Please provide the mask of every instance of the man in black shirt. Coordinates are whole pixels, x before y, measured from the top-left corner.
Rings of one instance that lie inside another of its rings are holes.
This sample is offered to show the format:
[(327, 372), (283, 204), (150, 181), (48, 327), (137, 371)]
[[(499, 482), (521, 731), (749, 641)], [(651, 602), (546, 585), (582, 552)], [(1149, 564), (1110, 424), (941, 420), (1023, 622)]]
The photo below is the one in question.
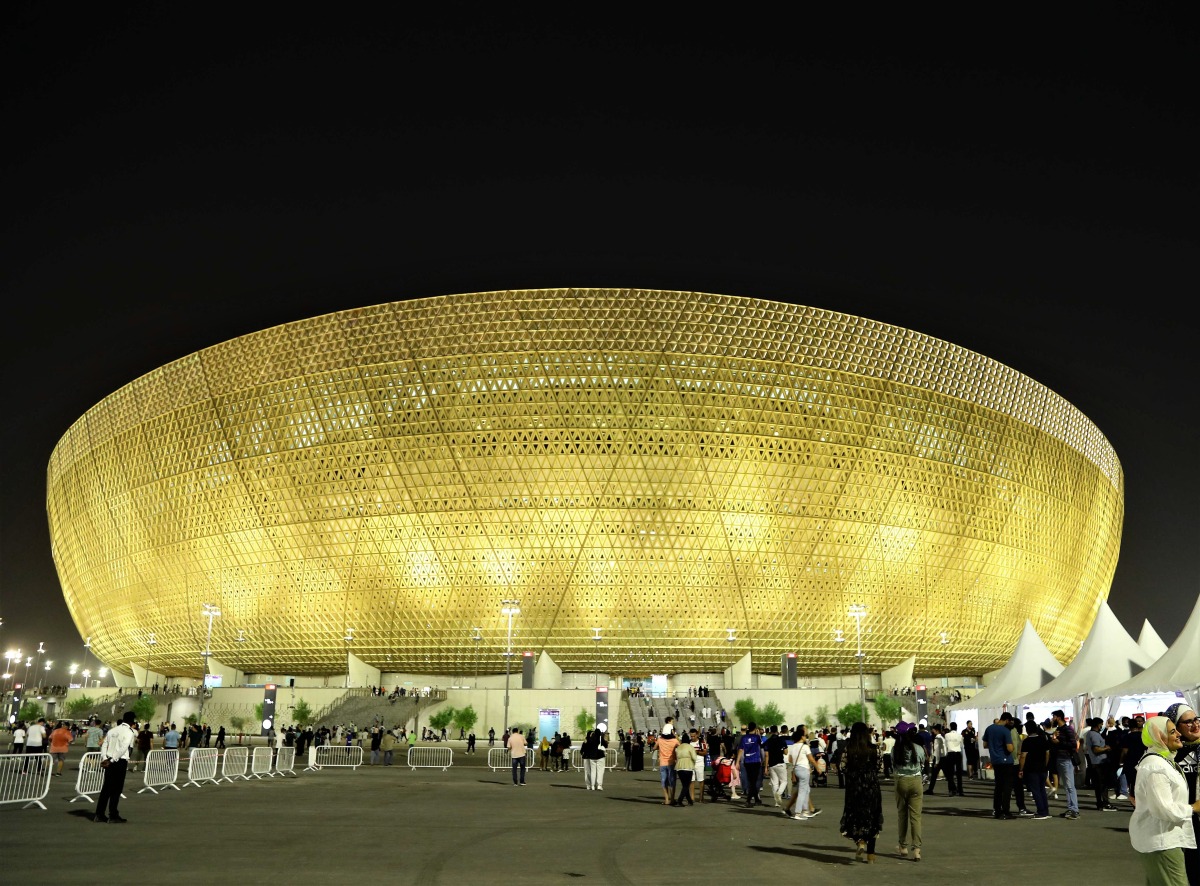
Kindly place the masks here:
[(787, 804), (780, 802), (787, 799), (787, 788), (789, 779), (785, 757), (788, 743), (786, 738), (788, 731), (786, 725), (781, 729), (771, 725), (766, 743), (768, 771), (774, 802), (776, 807)]

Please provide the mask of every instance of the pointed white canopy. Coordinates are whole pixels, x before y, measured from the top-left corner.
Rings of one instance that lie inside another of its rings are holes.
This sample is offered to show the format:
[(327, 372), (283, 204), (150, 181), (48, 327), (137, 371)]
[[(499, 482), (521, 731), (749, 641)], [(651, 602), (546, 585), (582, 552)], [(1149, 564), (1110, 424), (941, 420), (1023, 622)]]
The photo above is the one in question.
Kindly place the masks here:
[(1023, 712), (1031, 709), (1040, 722), (1055, 708), (1061, 708), (1070, 715), (1078, 718), (1090, 712), (1083, 709), (1085, 699), (1099, 687), (1125, 681), (1147, 668), (1154, 661), (1124, 629), (1106, 602), (1102, 602), (1093, 625), (1078, 654), (1059, 676), (1038, 690), (1011, 700), (1011, 705), (1021, 712), (1019, 718), (1024, 719)]
[(1143, 624), (1137, 640), (1139, 646), (1156, 662), (1167, 650), (1167, 646), (1151, 625), (1147, 618)]
[(1094, 696), (1109, 699), (1109, 710), (1113, 711), (1121, 698), (1143, 697), (1152, 693), (1167, 694), (1182, 692), (1190, 705), (1195, 709), (1200, 702), (1200, 596), (1198, 596), (1190, 616), (1176, 640), (1154, 663), (1139, 673), (1121, 682), (1094, 692)]
[(947, 719), (963, 724), (968, 719), (983, 725), (991, 722), (990, 718), (984, 720), (979, 711), (998, 710), (1010, 699), (1025, 693), (1035, 691), (1051, 682), (1064, 671), (1064, 666), (1055, 659), (1037, 633), (1031, 622), (1027, 620), (1014, 652), (1007, 663), (995, 675), (989, 684), (973, 696), (950, 708)]

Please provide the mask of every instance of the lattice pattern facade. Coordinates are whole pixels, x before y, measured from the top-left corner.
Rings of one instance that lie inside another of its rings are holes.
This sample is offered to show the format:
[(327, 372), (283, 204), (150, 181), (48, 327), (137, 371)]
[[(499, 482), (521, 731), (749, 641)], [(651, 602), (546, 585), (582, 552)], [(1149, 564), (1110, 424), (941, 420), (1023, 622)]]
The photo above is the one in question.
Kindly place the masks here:
[(1028, 617), (1059, 660), (1073, 658), (1113, 580), (1123, 515), (1123, 474), (1112, 448), (1092, 423), (1055, 393), (1006, 366), (949, 343), (885, 324), (807, 307), (703, 293), (565, 289), (464, 294), (372, 306), (279, 326), (204, 349), (136, 380), (93, 407), (62, 437), (49, 463), (47, 503), (55, 562), (73, 619), (100, 659), (121, 670), (146, 659), (148, 634), (155, 633), (154, 671), (198, 676), (207, 627), (201, 604), (220, 606), (211, 642), (215, 658), (252, 674), (343, 674), (350, 627), (354, 654), (381, 670), (451, 675), (503, 671), (506, 631), (500, 602), (519, 599), (513, 650), (546, 651), (565, 671), (622, 674), (718, 672), (751, 651), (756, 671), (778, 673), (780, 653), (796, 651), (800, 674), (855, 673), (853, 604), (865, 605), (863, 644), (867, 669), (875, 673), (916, 654), (921, 674), (983, 673), (1006, 662)]

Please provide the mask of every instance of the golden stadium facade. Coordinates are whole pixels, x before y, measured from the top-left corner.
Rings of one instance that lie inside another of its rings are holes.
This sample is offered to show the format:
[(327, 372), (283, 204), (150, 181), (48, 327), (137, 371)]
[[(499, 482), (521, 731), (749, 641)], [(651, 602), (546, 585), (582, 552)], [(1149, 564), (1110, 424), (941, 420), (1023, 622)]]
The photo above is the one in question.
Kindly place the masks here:
[(1056, 658), (1070, 661), (1108, 593), (1119, 553), (1124, 475), (1110, 444), (1084, 415), (1046, 387), (984, 356), (916, 332), (829, 310), (705, 293), (602, 289), (556, 289), (460, 294), (372, 306), (282, 325), (207, 348), (140, 377), (95, 405), (62, 436), (49, 464), (47, 505), (55, 563), (72, 616), (100, 660), (126, 673), (153, 653), (154, 672), (198, 676), (207, 642), (204, 603), (222, 610), (211, 626), (213, 657), (248, 674), (345, 674), (347, 650), (381, 671), (451, 675), (503, 671), (507, 641), (503, 600), (518, 600), (511, 648), (548, 654), (563, 671), (613, 674), (718, 673), (750, 652), (755, 671), (778, 674), (781, 653), (796, 652), (801, 676), (856, 672), (854, 604), (864, 606), (862, 642), (867, 670), (877, 673), (915, 655), (920, 674), (980, 674), (1005, 664), (1028, 618)]

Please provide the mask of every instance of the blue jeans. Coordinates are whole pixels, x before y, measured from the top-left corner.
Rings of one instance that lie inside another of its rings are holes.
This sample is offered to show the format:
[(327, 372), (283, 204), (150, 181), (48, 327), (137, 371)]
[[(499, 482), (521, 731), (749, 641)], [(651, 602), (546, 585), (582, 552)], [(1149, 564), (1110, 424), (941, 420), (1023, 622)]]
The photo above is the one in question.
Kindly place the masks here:
[(1059, 756), (1055, 763), (1059, 778), (1060, 786), (1066, 790), (1068, 811), (1078, 814), (1079, 809), (1075, 783), (1075, 770), (1073, 760), (1068, 756)]
[(1046, 787), (1046, 772), (1029, 772), (1024, 775), (1025, 786), (1029, 791), (1033, 798), (1037, 815), (1044, 816), (1049, 814)]
[(521, 756), (512, 758), (512, 762), (513, 784), (524, 784), (526, 779), (526, 757), (523, 753)]

